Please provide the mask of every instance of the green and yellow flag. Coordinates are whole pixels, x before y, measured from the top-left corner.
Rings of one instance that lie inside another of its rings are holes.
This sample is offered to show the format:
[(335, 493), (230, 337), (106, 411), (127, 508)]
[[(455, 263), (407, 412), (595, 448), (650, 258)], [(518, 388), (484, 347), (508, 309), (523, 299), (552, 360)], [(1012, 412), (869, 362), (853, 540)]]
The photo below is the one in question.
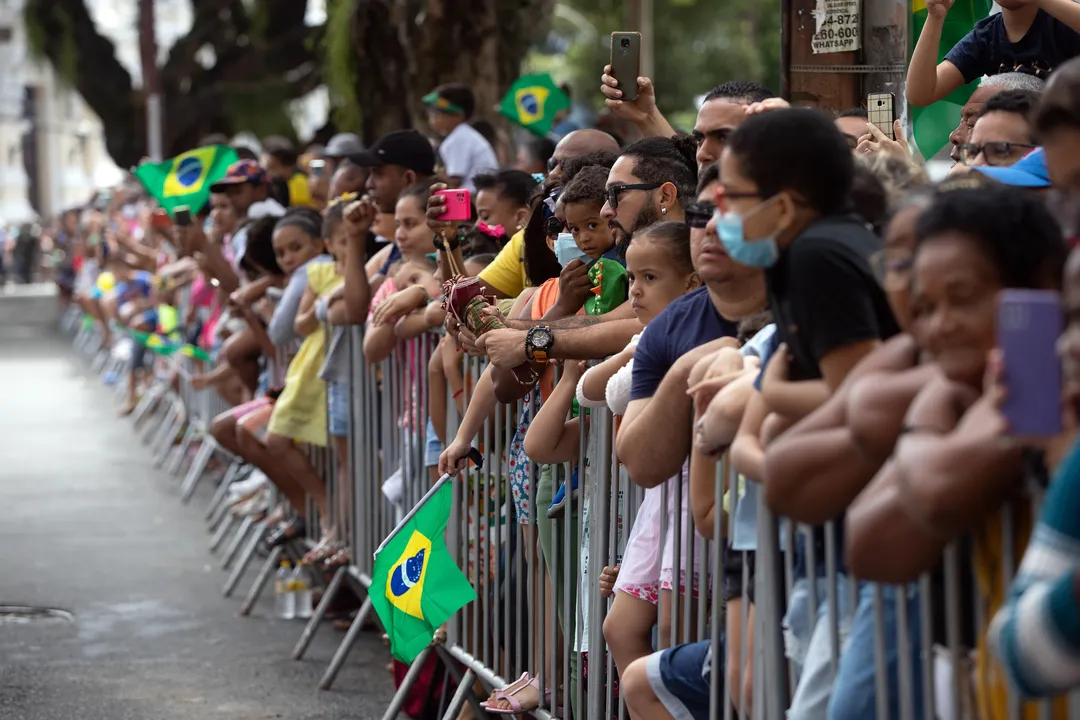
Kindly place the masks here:
[(134, 175), (165, 210), (171, 214), (177, 206), (188, 206), (194, 213), (202, 208), (209, 198), (211, 185), (224, 177), (228, 167), (239, 159), (234, 149), (227, 146), (218, 145), (199, 148), (186, 152), (162, 163), (144, 163), (134, 170)]
[[(909, 108), (915, 142), (922, 156), (928, 159), (933, 156), (949, 142), (949, 135), (959, 125), (962, 108), (977, 87), (973, 83), (962, 86), (942, 100), (925, 108)], [(992, 4), (991, 0), (956, 0), (945, 19), (938, 54), (938, 61), (943, 60), (945, 56), (974, 26), (977, 21), (987, 16)], [(912, 0), (911, 45), (913, 50), (927, 18), (926, 0)]]
[(445, 482), (420, 504), (410, 520), (404, 523), (376, 554), (369, 597), (389, 637), (393, 656), (402, 662), (411, 663), (431, 642), (435, 631), (455, 613), (477, 597), (471, 584), (455, 563), (445, 545), (444, 532), (449, 519), (452, 503), (452, 486)]
[(524, 76), (515, 81), (502, 100), (498, 109), (499, 113), (538, 136), (544, 136), (551, 131), (558, 113), (571, 107), (569, 96), (553, 81), (550, 75), (545, 73)]

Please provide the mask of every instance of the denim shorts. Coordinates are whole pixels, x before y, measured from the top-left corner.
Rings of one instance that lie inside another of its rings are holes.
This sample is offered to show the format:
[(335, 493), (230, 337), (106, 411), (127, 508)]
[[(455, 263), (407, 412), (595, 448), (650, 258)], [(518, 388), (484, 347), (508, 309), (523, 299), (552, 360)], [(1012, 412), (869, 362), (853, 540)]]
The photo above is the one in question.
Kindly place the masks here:
[[(714, 656), (710, 640), (695, 643), (679, 645), (648, 656), (646, 660), (646, 673), (651, 687), (657, 698), (676, 720), (710, 720), (711, 677)], [(722, 674), (724, 651), (721, 644), (716, 670)]]
[(426, 434), (425, 467), (438, 467), (440, 456), (445, 448), (439, 440), (434, 428), (432, 421), (429, 417), (427, 421)]
[(335, 382), (327, 382), (327, 396), (329, 419), (329, 433), (335, 437), (347, 437), (349, 429), (349, 396), (347, 384)]

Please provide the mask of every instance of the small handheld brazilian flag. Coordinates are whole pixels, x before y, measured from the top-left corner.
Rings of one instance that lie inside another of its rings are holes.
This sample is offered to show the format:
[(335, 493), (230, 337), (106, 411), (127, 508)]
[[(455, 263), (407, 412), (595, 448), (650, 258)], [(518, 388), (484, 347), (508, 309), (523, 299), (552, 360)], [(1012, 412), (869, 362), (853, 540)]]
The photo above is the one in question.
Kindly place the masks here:
[(237, 152), (228, 146), (217, 145), (197, 148), (160, 163), (144, 163), (132, 172), (156, 201), (171, 215), (177, 206), (187, 206), (196, 211), (204, 206), (210, 195), (211, 185), (224, 177), (229, 166), (238, 160)]
[(425, 497), (376, 553), (369, 596), (390, 640), (392, 656), (403, 662), (410, 663), (431, 643), (435, 631), (455, 613), (477, 597), (471, 584), (455, 563), (445, 545), (444, 532), (450, 516), (452, 501), (452, 488), (449, 482), (440, 482)]
[(553, 80), (547, 73), (524, 76), (515, 81), (502, 100), (498, 112), (536, 135), (544, 136), (551, 131), (557, 114), (571, 107), (570, 98)]

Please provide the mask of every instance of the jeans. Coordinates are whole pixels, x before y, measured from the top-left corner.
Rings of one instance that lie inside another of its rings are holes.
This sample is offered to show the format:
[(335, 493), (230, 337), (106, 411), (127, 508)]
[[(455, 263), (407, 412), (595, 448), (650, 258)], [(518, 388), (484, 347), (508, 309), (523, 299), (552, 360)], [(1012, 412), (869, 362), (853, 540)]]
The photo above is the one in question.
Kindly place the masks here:
[[(828, 720), (858, 720), (877, 716), (876, 692), (875, 629), (874, 584), (862, 581), (859, 585), (859, 601), (840, 663), (828, 710)], [(900, 718), (899, 655), (899, 641), (907, 645), (910, 662), (908, 672), (910, 687), (908, 696), (915, 720), (923, 720), (919, 598), (916, 585), (906, 587), (882, 586), (883, 645), (888, 681), (888, 718)], [(907, 611), (906, 637), (898, 638), (898, 602), (905, 602)]]
[[(814, 579), (815, 596), (811, 598), (809, 579), (801, 578), (795, 583), (783, 624), (786, 652), (798, 671), (799, 679), (787, 717), (793, 720), (814, 720), (826, 718), (836, 676), (833, 670), (832, 624), (829, 620), (834, 619), (838, 626), (839, 647), (834, 649), (837, 655), (843, 646), (851, 624), (851, 600), (850, 581), (845, 574), (837, 574), (836, 590), (837, 606), (836, 613), (830, 613), (828, 601), (828, 582), (820, 571)], [(811, 603), (812, 599), (816, 601), (816, 608)]]

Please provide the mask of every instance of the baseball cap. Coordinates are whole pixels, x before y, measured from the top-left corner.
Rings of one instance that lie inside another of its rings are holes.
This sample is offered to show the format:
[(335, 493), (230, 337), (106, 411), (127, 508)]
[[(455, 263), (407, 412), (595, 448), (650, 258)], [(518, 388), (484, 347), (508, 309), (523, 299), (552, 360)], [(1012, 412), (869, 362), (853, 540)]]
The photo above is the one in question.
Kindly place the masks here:
[(350, 158), (363, 152), (364, 148), (358, 136), (352, 133), (343, 132), (332, 136), (321, 154), (324, 157), (333, 159)]
[(467, 118), (471, 117), (475, 108), (475, 97), (473, 91), (466, 85), (459, 83), (449, 83), (437, 87), (422, 98), (422, 102), (430, 109), (438, 110), (445, 113), (463, 115)]
[(977, 166), (972, 169), (996, 181), (1010, 186), (1035, 189), (1051, 187), (1043, 148), (1037, 148), (1026, 155), (1017, 162), (1011, 166)]
[(248, 183), (259, 185), (268, 183), (268, 176), (265, 170), (255, 160), (239, 160), (231, 165), (222, 179), (211, 185), (211, 192), (220, 193), (230, 186)]
[(380, 138), (371, 148), (352, 157), (353, 162), (366, 167), (375, 167), (385, 165), (398, 165), (422, 175), (429, 176), (433, 174), (436, 159), (435, 152), (430, 143), (422, 134), (415, 130), (399, 130), (388, 133)]

